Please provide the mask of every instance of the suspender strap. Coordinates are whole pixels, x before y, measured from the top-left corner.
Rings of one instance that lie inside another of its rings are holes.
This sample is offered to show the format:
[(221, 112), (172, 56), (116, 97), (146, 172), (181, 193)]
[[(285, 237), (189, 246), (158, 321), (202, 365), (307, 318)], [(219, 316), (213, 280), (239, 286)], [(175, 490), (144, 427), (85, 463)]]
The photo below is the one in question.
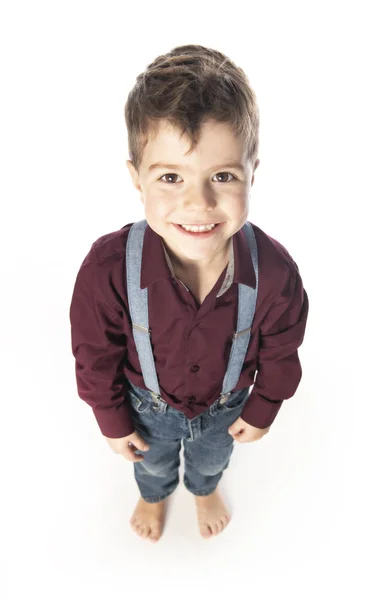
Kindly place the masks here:
[[(128, 235), (126, 246), (126, 270), (128, 299), (134, 338), (145, 384), (153, 396), (161, 399), (160, 390), (153, 355), (150, 335), (151, 331), (148, 320), (148, 288), (140, 288), (141, 274), (142, 250), (147, 221), (145, 219), (133, 224)], [(255, 288), (238, 283), (238, 314), (236, 331), (234, 335), (228, 364), (223, 383), (220, 399), (221, 404), (226, 401), (237, 384), (240, 376), (250, 339), (251, 329), (254, 317), (258, 292), (258, 257), (256, 239), (251, 223), (245, 222), (243, 229), (250, 252), (256, 278), (256, 284)]]

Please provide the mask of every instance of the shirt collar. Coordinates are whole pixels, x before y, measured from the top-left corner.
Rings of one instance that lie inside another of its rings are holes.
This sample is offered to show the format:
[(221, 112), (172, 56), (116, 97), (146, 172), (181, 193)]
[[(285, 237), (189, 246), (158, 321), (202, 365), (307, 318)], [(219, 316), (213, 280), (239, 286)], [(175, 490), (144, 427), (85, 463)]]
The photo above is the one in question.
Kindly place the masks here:
[[(143, 289), (162, 278), (167, 278), (175, 276), (172, 264), (162, 239), (147, 223), (144, 236), (142, 254), (141, 281), (141, 288)], [(222, 296), (230, 287), (234, 283), (241, 283), (249, 286), (255, 288), (256, 284), (256, 279), (249, 249), (243, 229), (242, 228), (232, 236), (232, 241), (230, 247), (230, 257), (224, 280), (216, 297)]]

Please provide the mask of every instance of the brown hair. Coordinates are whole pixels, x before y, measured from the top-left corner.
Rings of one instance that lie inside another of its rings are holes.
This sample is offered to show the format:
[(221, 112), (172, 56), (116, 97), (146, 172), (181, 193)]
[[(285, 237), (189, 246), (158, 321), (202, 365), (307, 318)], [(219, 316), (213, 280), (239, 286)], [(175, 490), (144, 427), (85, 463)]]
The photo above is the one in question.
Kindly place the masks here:
[(160, 121), (164, 119), (187, 135), (191, 143), (189, 153), (193, 151), (199, 139), (201, 126), (206, 119), (212, 119), (218, 122), (230, 124), (234, 132), (245, 144), (247, 157), (254, 165), (258, 152), (259, 112), (255, 94), (244, 71), (219, 51), (199, 45), (186, 45), (176, 47), (166, 54), (158, 56), (136, 79), (136, 83), (129, 93), (125, 106), (125, 118), (128, 134), (128, 147), (131, 161), (138, 172), (140, 168), (144, 149), (150, 135), (155, 135)]

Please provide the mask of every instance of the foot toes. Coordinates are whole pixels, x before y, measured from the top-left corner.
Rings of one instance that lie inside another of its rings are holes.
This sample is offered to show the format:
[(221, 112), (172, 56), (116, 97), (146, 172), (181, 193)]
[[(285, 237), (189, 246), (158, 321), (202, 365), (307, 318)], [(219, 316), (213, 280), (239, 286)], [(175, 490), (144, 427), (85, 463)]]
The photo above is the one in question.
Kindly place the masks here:
[(201, 525), (200, 526), (200, 531), (201, 535), (205, 538), (209, 538), (212, 534), (212, 533), (209, 527), (205, 524)]
[(159, 529), (157, 528), (153, 528), (150, 533), (150, 535), (149, 537), (151, 541), (157, 541), (159, 538), (161, 533)]
[(218, 529), (218, 524), (216, 523), (214, 523), (210, 525), (210, 527), (212, 531), (213, 535), (214, 535), (218, 534), (219, 530)]

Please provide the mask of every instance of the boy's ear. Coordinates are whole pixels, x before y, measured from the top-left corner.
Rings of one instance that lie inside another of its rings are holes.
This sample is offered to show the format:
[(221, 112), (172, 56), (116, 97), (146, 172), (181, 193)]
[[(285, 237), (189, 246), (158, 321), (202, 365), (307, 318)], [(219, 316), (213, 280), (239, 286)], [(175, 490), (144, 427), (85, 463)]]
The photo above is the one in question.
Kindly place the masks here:
[(140, 184), (139, 176), (131, 160), (127, 160), (126, 163), (128, 169), (134, 186), (138, 191), (142, 192), (142, 190)]
[(251, 186), (253, 185), (255, 176), (255, 171), (259, 165), (260, 161), (259, 159), (256, 159), (253, 170), (253, 174), (251, 180)]

